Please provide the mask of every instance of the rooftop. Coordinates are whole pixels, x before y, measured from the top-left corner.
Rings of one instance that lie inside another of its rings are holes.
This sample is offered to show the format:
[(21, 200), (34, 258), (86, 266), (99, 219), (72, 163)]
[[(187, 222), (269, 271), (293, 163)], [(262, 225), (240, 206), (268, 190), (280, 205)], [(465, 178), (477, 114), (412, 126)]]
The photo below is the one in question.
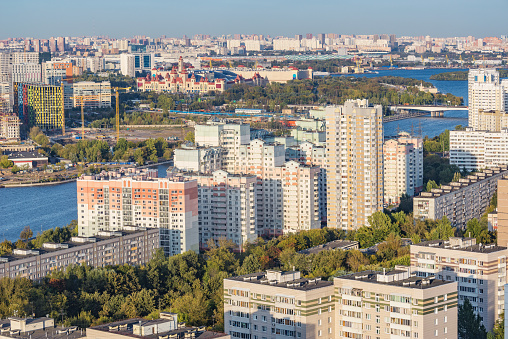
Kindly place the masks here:
[(340, 250), (358, 249), (360, 244), (356, 241), (339, 240), (335, 240), (322, 245), (320, 245), (304, 250), (303, 250), (298, 253), (307, 254), (315, 254), (319, 253), (324, 250), (331, 250), (342, 249)]
[(227, 278), (227, 280), (240, 281), (257, 284), (285, 288), (289, 288), (297, 290), (306, 291), (333, 285), (333, 282), (328, 281), (324, 281), (319, 278), (310, 279), (304, 278), (300, 278), (300, 271), (290, 271), (286, 272), (280, 271), (269, 271), (250, 274)]
[(42, 248), (32, 249), (15, 249), (12, 254), (8, 255), (0, 256), (0, 263), (24, 259), (33, 256), (42, 255), (83, 245), (102, 241), (122, 236), (125, 236), (133, 234), (146, 230), (145, 228), (134, 226), (128, 226), (120, 231), (105, 231), (99, 232), (95, 237), (78, 237), (80, 236), (73, 237), (68, 241), (61, 243), (43, 243)]
[(408, 270), (402, 269), (396, 269), (391, 271), (385, 272), (374, 271), (370, 270), (337, 277), (334, 279), (339, 279), (359, 281), (387, 285), (419, 289), (424, 289), (436, 287), (451, 283), (455, 283), (436, 279), (433, 276), (424, 278), (411, 275)]
[(132, 318), (134, 319), (129, 319), (96, 326), (89, 328), (94, 330), (106, 332), (114, 334), (137, 338), (155, 339), (164, 338), (168, 336), (171, 338), (198, 338), (203, 339), (224, 337), (227, 334), (216, 332), (206, 331), (205, 327), (186, 327), (184, 323), (178, 323), (178, 329), (147, 335), (140, 335), (134, 334), (134, 327), (139, 325), (144, 327), (154, 325), (161, 325), (167, 323), (167, 319), (148, 320), (140, 318)]
[(484, 172), (476, 173), (460, 179), (458, 182), (451, 182), (447, 185), (443, 185), (439, 188), (435, 188), (430, 192), (422, 192), (414, 198), (435, 198), (440, 197), (447, 194), (467, 187), (480, 181), (488, 179), (498, 174), (506, 175), (505, 171), (508, 172), (508, 166), (504, 165), (504, 166), (489, 168), (491, 169), (485, 169)]
[(48, 159), (48, 157), (41, 154), (35, 151), (31, 152), (27, 151), (5, 151), (4, 154), (8, 156), (10, 160), (23, 159), (35, 159), (33, 158), (40, 159)]
[(483, 244), (476, 244), (476, 238), (466, 238), (452, 237), (448, 240), (434, 240), (422, 242), (413, 246), (429, 247), (463, 251), (481, 253), (491, 253), (507, 249), (507, 247), (503, 247), (492, 244), (487, 245)]

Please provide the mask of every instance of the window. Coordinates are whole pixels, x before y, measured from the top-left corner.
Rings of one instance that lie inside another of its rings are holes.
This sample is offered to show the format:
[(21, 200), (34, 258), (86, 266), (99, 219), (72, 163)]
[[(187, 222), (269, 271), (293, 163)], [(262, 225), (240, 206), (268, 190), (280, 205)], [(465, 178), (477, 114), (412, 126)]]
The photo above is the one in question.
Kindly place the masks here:
[(444, 301), (447, 301), (447, 294), (445, 294), (444, 297)]
[(321, 326), (322, 322), (320, 318), (318, 321), (318, 325)]
[(434, 311), (435, 314), (438, 314), (438, 308), (436, 307)]
[(444, 327), (444, 332), (446, 335), (447, 331), (447, 327)]
[(438, 330), (435, 330), (435, 336), (438, 337)]
[(447, 323), (447, 316), (444, 316), (443, 321), (444, 319), (444, 323)]
[(322, 336), (322, 331), (320, 330), (318, 330), (318, 335), (319, 337)]
[(435, 321), (435, 325), (438, 325), (438, 319), (436, 317)]

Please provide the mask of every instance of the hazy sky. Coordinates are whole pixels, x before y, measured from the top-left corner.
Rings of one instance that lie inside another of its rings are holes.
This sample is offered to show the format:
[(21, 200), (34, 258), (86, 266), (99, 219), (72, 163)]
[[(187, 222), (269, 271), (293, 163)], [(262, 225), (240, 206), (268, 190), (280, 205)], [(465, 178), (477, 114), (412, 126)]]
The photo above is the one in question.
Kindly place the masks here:
[(508, 33), (506, 18), (508, 11), (508, 0), (347, 0), (190, 0), (42, 0), (0, 0), (0, 39), (11, 37), (23, 37), (46, 38), (57, 36), (107, 35), (118, 38), (136, 35), (180, 37), (185, 34), (191, 36), (198, 33), (216, 35), (240, 33), (253, 34), (288, 35), (311, 33), (365, 34), (430, 35), (435, 37), (472, 35), (478, 37), (503, 35)]

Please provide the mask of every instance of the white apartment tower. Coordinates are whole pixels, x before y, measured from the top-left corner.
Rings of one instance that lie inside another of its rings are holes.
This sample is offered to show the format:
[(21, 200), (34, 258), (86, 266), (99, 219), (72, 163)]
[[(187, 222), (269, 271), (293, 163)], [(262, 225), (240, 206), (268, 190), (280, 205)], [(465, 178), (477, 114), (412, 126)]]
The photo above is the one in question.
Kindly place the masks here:
[(468, 125), (475, 130), (480, 129), (480, 123), (478, 113), (479, 109), (486, 110), (493, 110), (506, 111), (508, 107), (508, 102), (507, 98), (508, 92), (508, 81), (504, 80), (500, 82), (499, 73), (494, 69), (470, 69), (468, 76)]
[(256, 194), (255, 190), (257, 182), (257, 178), (252, 175), (233, 175), (221, 170), (217, 170), (210, 174), (194, 174), (185, 176), (192, 180), (196, 180), (198, 184), (199, 226), (200, 232), (200, 244), (202, 248), (207, 248), (208, 240), (214, 240), (225, 239), (230, 240), (237, 245), (239, 250), (242, 251), (247, 243), (253, 243), (257, 238), (257, 222), (256, 215), (257, 211)]
[(327, 161), (327, 190), (328, 226), (347, 230), (356, 229), (367, 224), (367, 218), (375, 212), (383, 209), (383, 140), (382, 109), (381, 105), (369, 106), (368, 101), (364, 100), (350, 100), (341, 106), (332, 106), (326, 107)]
[(250, 141), (250, 125), (246, 124), (209, 123), (205, 125), (195, 125), (195, 142), (196, 146), (215, 147), (221, 147), (225, 149), (224, 169), (233, 174), (237, 154), (241, 145), (247, 145)]

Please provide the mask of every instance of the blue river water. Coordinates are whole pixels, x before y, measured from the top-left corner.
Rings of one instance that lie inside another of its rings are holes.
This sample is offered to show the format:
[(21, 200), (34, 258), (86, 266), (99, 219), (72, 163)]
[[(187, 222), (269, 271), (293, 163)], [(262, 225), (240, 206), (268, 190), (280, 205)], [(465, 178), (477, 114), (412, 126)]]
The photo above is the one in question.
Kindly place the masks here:
[[(418, 135), (421, 130), (421, 136), (426, 136), (433, 137), (443, 132), (447, 129), (453, 129), (458, 125), (467, 126), (467, 110), (462, 111), (451, 111), (445, 112), (445, 118), (433, 118), (429, 116), (418, 117), (411, 119), (389, 122), (384, 124), (384, 136), (393, 136), (399, 131), (413, 132)], [(363, 77), (398, 76), (406, 78), (412, 78), (432, 83), (440, 92), (445, 94), (449, 93), (464, 98), (464, 105), (467, 105), (467, 81), (442, 81), (430, 80), (430, 76), (434, 74), (467, 69), (432, 69), (412, 70), (394, 69), (390, 70), (379, 70), (378, 73), (370, 73), (354, 75), (349, 76)]]
[[(26, 226), (30, 226), (35, 233), (52, 228), (64, 226), (77, 217), (76, 183), (68, 183), (63, 185), (16, 188), (0, 188), (0, 241), (7, 239), (13, 241), (17, 240), (22, 229)], [(411, 132), (411, 124), (416, 132), (421, 125), (422, 134), (432, 137), (441, 133), (446, 129), (452, 129), (457, 125), (467, 125), (467, 111), (455, 111), (453, 112), (445, 112), (445, 118), (422, 117), (386, 123), (384, 126), (386, 135), (395, 135), (398, 130)], [(391, 75), (417, 79), (433, 83), (441, 93), (448, 93), (464, 97), (467, 106), (467, 81), (433, 81), (428, 78), (433, 74), (450, 70), (443, 69), (439, 70), (433, 69), (426, 70), (382, 70), (377, 74), (369, 74), (357, 75), (369, 77)], [(166, 164), (158, 167), (160, 177), (166, 177)]]

